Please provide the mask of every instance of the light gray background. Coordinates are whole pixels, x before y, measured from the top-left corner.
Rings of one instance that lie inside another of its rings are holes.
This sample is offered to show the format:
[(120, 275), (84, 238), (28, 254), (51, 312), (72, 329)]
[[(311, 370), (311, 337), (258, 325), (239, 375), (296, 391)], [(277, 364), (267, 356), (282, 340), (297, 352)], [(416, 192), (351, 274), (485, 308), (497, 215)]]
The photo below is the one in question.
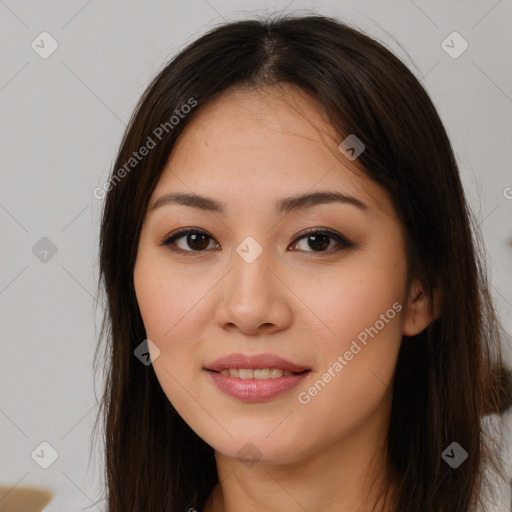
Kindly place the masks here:
[[(95, 396), (92, 363), (102, 311), (95, 306), (99, 220), (103, 201), (93, 198), (92, 190), (106, 181), (126, 123), (140, 95), (152, 77), (176, 52), (215, 24), (282, 9), (302, 14), (311, 11), (335, 16), (353, 23), (394, 51), (422, 81), (438, 109), (454, 146), (469, 200), (479, 220), (492, 274), (492, 291), (507, 333), (512, 333), (512, 199), (511, 146), (512, 120), (512, 35), (512, 0), (452, 1), (401, 0), (260, 2), (220, 0), (156, 1), (151, 2), (83, 0), (45, 2), (0, 0), (0, 86), (1, 154), (0, 222), (3, 249), (0, 253), (0, 298), (2, 355), (0, 359), (0, 485), (32, 485), (50, 488), (56, 493), (46, 511), (63, 512), (87, 509), (103, 511), (104, 503), (92, 504), (98, 499), (102, 464), (101, 445), (88, 467), (91, 428), (97, 411), (96, 397), (101, 395), (102, 382), (97, 380)], [(31, 452), (44, 440), (58, 451), (58, 459), (45, 471), (31, 459)], [(440, 44), (455, 30), (470, 44), (467, 50), (456, 59), (448, 55)], [(45, 60), (30, 46), (44, 30), (50, 33), (60, 46)], [(45, 264), (31, 250), (42, 237), (48, 237), (58, 250)], [(506, 488), (504, 502), (497, 510), (509, 512), (511, 502)], [(512, 421), (509, 415), (505, 418), (510, 432)]]

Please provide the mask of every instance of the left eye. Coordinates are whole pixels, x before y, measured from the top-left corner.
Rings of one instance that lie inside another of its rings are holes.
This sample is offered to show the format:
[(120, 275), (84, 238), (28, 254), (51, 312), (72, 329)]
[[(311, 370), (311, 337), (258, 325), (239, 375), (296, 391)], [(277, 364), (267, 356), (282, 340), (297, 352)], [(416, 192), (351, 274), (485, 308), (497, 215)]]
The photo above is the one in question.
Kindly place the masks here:
[[(310, 230), (294, 240), (293, 244), (298, 245), (298, 242), (304, 239), (306, 242), (313, 250), (312, 252), (328, 252), (325, 251), (333, 240), (338, 243), (338, 247), (333, 250), (337, 251), (346, 248), (353, 247), (353, 244), (341, 234), (327, 230)], [(306, 250), (305, 252), (311, 252)]]
[[(168, 246), (171, 251), (186, 253), (202, 252), (209, 248), (209, 238), (212, 242), (214, 239), (205, 232), (195, 229), (184, 229), (163, 240), (164, 241), (159, 245)], [(327, 252), (326, 250), (334, 239), (339, 245), (334, 251), (352, 247), (355, 245), (342, 235), (338, 233), (328, 230), (313, 229), (302, 234), (294, 240), (290, 246), (298, 246), (298, 243), (303, 240), (308, 240), (308, 246), (314, 250), (311, 251), (299, 249), (304, 252)], [(177, 241), (185, 237), (185, 244), (193, 250), (190, 250), (185, 247), (179, 247)], [(217, 242), (214, 248), (220, 246)]]

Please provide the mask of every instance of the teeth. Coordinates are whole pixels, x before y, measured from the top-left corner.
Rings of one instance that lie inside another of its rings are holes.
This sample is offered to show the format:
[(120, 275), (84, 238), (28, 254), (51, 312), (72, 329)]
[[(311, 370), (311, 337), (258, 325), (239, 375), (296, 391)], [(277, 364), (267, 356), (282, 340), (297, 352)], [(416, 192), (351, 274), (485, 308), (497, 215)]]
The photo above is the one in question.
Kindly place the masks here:
[[(277, 378), (283, 375), (285, 373), (281, 370), (276, 368), (272, 368), (269, 373), (271, 378)], [(288, 373), (290, 373), (289, 371)]]
[(254, 378), (257, 379), (269, 379), (271, 376), (271, 371), (270, 367), (265, 369), (255, 369), (253, 373), (254, 373)]
[(238, 370), (239, 374), (239, 378), (242, 379), (250, 379), (254, 378), (254, 374), (253, 370), (249, 369), (240, 369)]
[(283, 376), (291, 376), (295, 374), (287, 370), (283, 370), (278, 368), (266, 368), (264, 369), (223, 369), (219, 372), (226, 376), (235, 377), (240, 378), (245, 380), (250, 379), (256, 379), (265, 380), (282, 377)]

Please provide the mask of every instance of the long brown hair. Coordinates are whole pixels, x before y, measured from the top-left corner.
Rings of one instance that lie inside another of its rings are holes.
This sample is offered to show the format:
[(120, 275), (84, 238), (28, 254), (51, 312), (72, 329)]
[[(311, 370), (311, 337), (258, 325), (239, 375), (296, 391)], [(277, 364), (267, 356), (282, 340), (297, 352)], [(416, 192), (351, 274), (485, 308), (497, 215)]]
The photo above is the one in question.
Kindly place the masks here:
[[(478, 229), (464, 196), (452, 147), (436, 110), (425, 90), (409, 69), (384, 46), (353, 27), (329, 17), (280, 15), (265, 19), (254, 19), (224, 24), (203, 35), (176, 55), (151, 82), (140, 100), (126, 130), (109, 181), (97, 193), (105, 200), (100, 235), (100, 266), (99, 287), (106, 295), (106, 307), (94, 363), (104, 367), (105, 388), (98, 417), (104, 420), (106, 478), (109, 512), (200, 510), (218, 479), (213, 449), (194, 433), (176, 412), (159, 385), (152, 366), (142, 365), (133, 352), (147, 338), (135, 295), (133, 275), (139, 237), (149, 199), (182, 130), (206, 104), (234, 86), (259, 87), (289, 82), (311, 95), (323, 107), (341, 140), (353, 132), (367, 147), (357, 160), (365, 174), (388, 191), (405, 232), (409, 275), (420, 280), (434, 310), (435, 291), (440, 290), (441, 304), (438, 317), (419, 335), (403, 339), (395, 374), (391, 418), (388, 436), (388, 465), (394, 476), (393, 510), (397, 512), (473, 512), (483, 505), (485, 474), (503, 475), (498, 430), (486, 430), (481, 422), (485, 415), (503, 410), (504, 396), (500, 341), (503, 335), (492, 304)], [(467, 459), (456, 471), (443, 460), (442, 452), (455, 441), (469, 454)]]

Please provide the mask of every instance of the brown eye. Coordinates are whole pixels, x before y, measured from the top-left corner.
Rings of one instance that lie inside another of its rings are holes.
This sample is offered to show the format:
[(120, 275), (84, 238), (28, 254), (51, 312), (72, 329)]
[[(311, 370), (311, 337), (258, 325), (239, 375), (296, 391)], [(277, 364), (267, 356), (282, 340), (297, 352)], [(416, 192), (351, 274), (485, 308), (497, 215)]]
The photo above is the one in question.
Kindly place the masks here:
[(185, 235), (185, 239), (188, 246), (194, 249), (201, 250), (206, 249), (209, 243), (208, 236), (202, 233), (190, 233)]
[[(196, 252), (201, 252), (207, 249), (209, 244), (212, 239), (209, 235), (202, 231), (194, 229), (186, 229), (174, 234), (163, 241), (160, 245), (167, 246), (173, 251), (182, 252), (187, 252), (191, 253)], [(177, 242), (180, 238), (184, 240), (179, 247)]]
[(322, 230), (314, 229), (303, 234), (293, 242), (293, 246), (297, 246), (299, 241), (306, 239), (307, 246), (313, 250), (309, 251), (305, 248), (299, 250), (307, 252), (329, 252), (325, 251), (333, 240), (338, 243), (338, 247), (334, 249), (335, 251), (347, 248), (354, 247), (354, 244), (352, 243), (340, 234), (329, 230)]
[(325, 250), (329, 246), (331, 239), (328, 235), (322, 234), (316, 234), (318, 235), (312, 234), (314, 235), (308, 235), (304, 237), (307, 241), (308, 245), (315, 251), (321, 251)]

